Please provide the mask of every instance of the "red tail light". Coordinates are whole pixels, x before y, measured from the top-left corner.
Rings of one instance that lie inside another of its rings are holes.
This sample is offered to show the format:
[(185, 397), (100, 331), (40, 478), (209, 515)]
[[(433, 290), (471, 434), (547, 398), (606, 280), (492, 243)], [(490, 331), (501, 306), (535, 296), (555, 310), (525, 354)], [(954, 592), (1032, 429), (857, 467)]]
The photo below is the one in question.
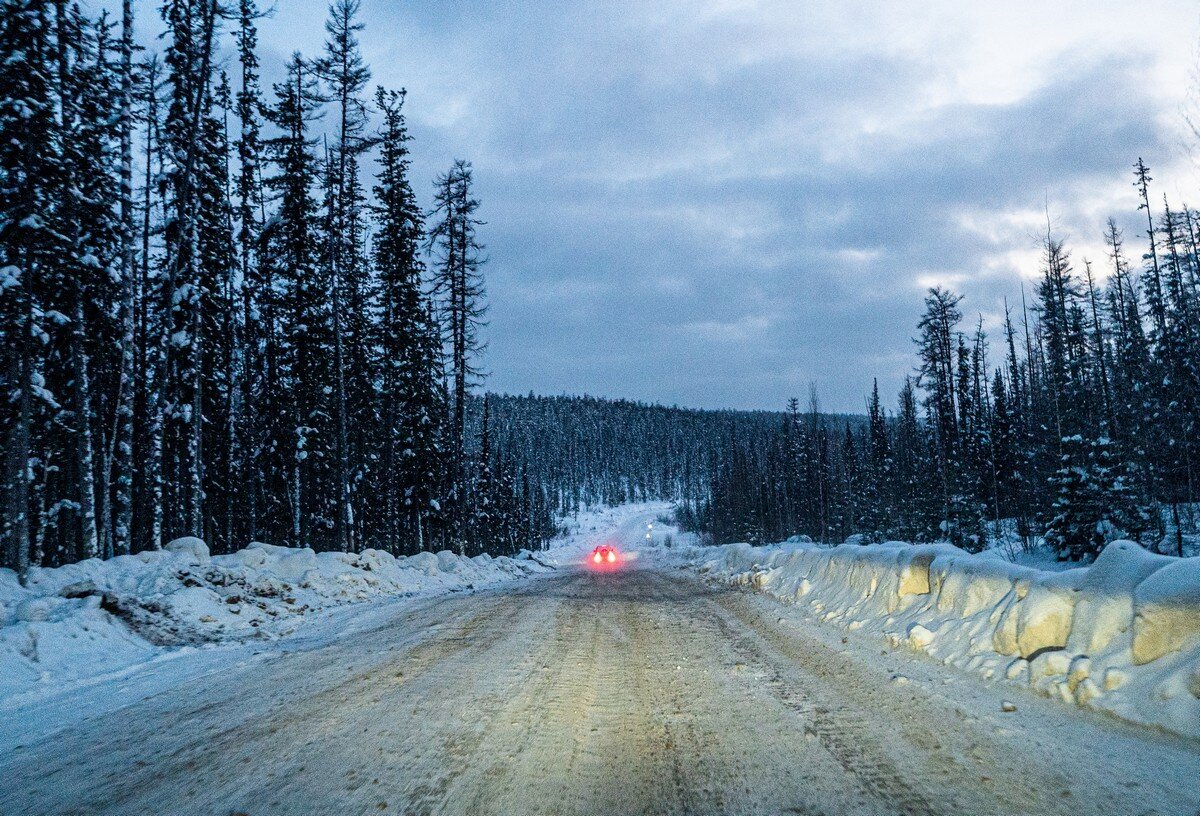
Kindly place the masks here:
[(612, 564), (616, 559), (615, 552), (610, 550), (607, 554), (607, 561)]
[(599, 552), (595, 552), (593, 557), (593, 561), (598, 564), (602, 561), (601, 555)]

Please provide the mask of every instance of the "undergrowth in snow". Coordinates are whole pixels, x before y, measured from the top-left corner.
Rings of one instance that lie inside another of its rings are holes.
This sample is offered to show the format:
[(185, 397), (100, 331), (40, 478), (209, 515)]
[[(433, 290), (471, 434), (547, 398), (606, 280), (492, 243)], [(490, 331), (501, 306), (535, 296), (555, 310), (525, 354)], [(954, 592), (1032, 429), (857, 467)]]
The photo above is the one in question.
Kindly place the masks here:
[(803, 605), (819, 619), (881, 635), (895, 646), (916, 649), (942, 662), (1002, 680), (1020, 683), (1065, 702), (1200, 738), (1200, 559), (1153, 555), (1129, 540), (1110, 543), (1093, 565), (1056, 572), (1034, 569), (992, 557), (971, 555), (947, 544), (916, 546), (898, 542), (864, 546), (849, 543), (829, 549), (803, 541), (762, 547), (738, 544), (690, 550), (691, 565), (730, 583), (764, 592), (790, 603)]

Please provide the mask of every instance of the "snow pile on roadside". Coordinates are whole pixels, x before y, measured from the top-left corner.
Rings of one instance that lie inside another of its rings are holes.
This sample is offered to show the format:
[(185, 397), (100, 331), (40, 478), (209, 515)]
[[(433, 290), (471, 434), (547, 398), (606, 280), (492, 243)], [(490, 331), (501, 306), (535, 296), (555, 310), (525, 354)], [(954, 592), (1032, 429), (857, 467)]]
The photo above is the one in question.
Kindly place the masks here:
[(1200, 736), (1200, 559), (1153, 555), (1129, 540), (1111, 543), (1092, 566), (1059, 572), (1041, 571), (967, 553), (949, 545), (913, 545), (897, 542), (866, 546), (847, 544), (829, 549), (802, 542), (755, 548), (743, 543), (693, 551), (692, 564), (735, 585), (750, 587), (792, 603), (803, 604), (820, 619), (882, 635), (895, 646), (905, 645), (951, 665), (1027, 685), (1046, 695), (1133, 721), (1157, 726), (1190, 736)]
[(207, 546), (197, 538), (173, 540), (164, 550), (102, 560), (94, 559), (54, 569), (32, 569), (23, 588), (12, 571), (0, 569), (0, 698), (32, 687), (107, 673), (155, 657), (164, 647), (284, 636), (293, 632), (308, 613), (345, 604), (418, 593), (476, 587), (549, 569), (528, 559), (493, 558), (483, 555), (468, 559), (447, 551), (397, 558), (376, 549), (354, 554), (313, 551), (255, 543), (233, 554), (210, 557)]

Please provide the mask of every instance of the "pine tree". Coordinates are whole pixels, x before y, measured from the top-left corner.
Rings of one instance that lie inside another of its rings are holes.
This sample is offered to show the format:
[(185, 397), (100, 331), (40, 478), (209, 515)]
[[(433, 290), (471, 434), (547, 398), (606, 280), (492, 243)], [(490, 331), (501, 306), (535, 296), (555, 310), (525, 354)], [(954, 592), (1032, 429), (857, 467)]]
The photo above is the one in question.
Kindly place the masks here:
[(1144, 512), (1136, 505), (1121, 467), (1114, 458), (1112, 442), (1105, 436), (1088, 444), (1080, 434), (1062, 439), (1063, 451), (1060, 467), (1054, 478), (1057, 494), (1054, 506), (1055, 515), (1046, 534), (1047, 543), (1063, 561), (1079, 561), (1095, 559), (1108, 541), (1126, 535), (1138, 536), (1146, 523)]
[(161, 302), (164, 315), (169, 315), (163, 377), (165, 416), (170, 420), (164, 453), (170, 495), (165, 505), (174, 511), (167, 519), (169, 534), (203, 535), (203, 398), (204, 356), (201, 251), (201, 193), (205, 123), (211, 107), (211, 70), (217, 12), (217, 0), (168, 0), (163, 10), (171, 40), (165, 59), (171, 91), (164, 140), (171, 211), (166, 227), (168, 272), (162, 286)]
[(1110, 219), (1106, 236), (1113, 268), (1108, 295), (1108, 310), (1114, 334), (1114, 350), (1112, 367), (1114, 414), (1112, 433), (1133, 473), (1132, 478), (1142, 502), (1146, 502), (1154, 492), (1153, 471), (1148, 457), (1153, 444), (1151, 427), (1154, 411), (1149, 344), (1144, 329), (1138, 288), (1123, 251), (1122, 237), (1114, 221)]
[(241, 287), (241, 334), (237, 360), (239, 401), (238, 458), (236, 469), (244, 498), (244, 531), (247, 540), (255, 540), (259, 534), (260, 514), (267, 462), (263, 457), (266, 440), (262, 410), (268, 379), (265, 358), (267, 344), (273, 341), (273, 326), (264, 322), (269, 293), (259, 251), (263, 221), (261, 117), (262, 105), (259, 88), (256, 21), (259, 13), (254, 0), (239, 0), (239, 24), (236, 34), (241, 75), (241, 86), (236, 97), (236, 110), (240, 126), (239, 136), (235, 143), (239, 169), (235, 184), (237, 203), (237, 240)]
[(89, 236), (84, 261), (97, 271), (84, 297), (85, 352), (91, 389), (89, 415), (92, 428), (97, 531), (100, 556), (113, 556), (113, 471), (116, 439), (120, 423), (120, 397), (111, 386), (119, 385), (121, 358), (111, 352), (120, 348), (122, 340), (121, 224), (119, 220), (119, 70), (112, 58), (116, 49), (106, 12), (95, 23), (82, 27), (84, 44), (75, 73), (82, 79), (78, 90), (77, 171), (81, 209), (76, 215), (83, 235)]
[[(339, 115), (337, 141), (329, 170), (330, 179), (326, 221), (327, 240), (326, 263), (330, 280), (334, 393), (332, 403), (334, 430), (334, 476), (336, 487), (335, 535), (337, 548), (343, 551), (354, 550), (354, 513), (351, 503), (351, 478), (350, 445), (347, 424), (347, 353), (344, 330), (347, 295), (347, 268), (355, 265), (352, 259), (359, 247), (347, 240), (354, 200), (360, 192), (351, 185), (351, 165), (368, 144), (361, 138), (366, 122), (365, 106), (358, 97), (370, 79), (370, 72), (363, 62), (356, 35), (363, 27), (355, 19), (359, 9), (358, 0), (335, 0), (325, 27), (329, 37), (325, 46), (326, 56), (316, 63), (316, 71), (330, 87), (329, 99), (338, 105)], [(361, 470), (361, 463), (354, 463), (354, 469)]]
[(1086, 462), (1087, 453), (1083, 437), (1078, 435), (1061, 438), (1061, 448), (1060, 467), (1051, 481), (1057, 493), (1053, 508), (1055, 514), (1046, 533), (1047, 544), (1057, 553), (1060, 560), (1078, 560), (1098, 551), (1096, 539), (1095, 519), (1091, 518), (1093, 508), (1089, 505), (1091, 488)]
[[(64, 541), (64, 549), (84, 559), (102, 555), (96, 515), (95, 454), (92, 411), (93, 405), (86, 321), (88, 300), (95, 295), (103, 274), (102, 246), (106, 238), (103, 214), (95, 202), (84, 197), (83, 188), (98, 180), (102, 170), (84, 163), (96, 160), (100, 145), (100, 135), (91, 129), (94, 124), (80, 117), (86, 85), (82, 63), (85, 52), (85, 24), (78, 11), (60, 2), (56, 5), (56, 46), (59, 142), (64, 168), (59, 178), (57, 227), (66, 240), (59, 282), (64, 299), (61, 313), (65, 318), (70, 376), (64, 387), (67, 396), (64, 418), (71, 432), (69, 447), (71, 494), (78, 527), (73, 540)], [(94, 244), (88, 227), (100, 229)], [(87, 169), (97, 171), (80, 178)]]
[(227, 118), (232, 106), (232, 95), (226, 74), (221, 71), (213, 91), (213, 115), (206, 116), (202, 124), (202, 142), (198, 157), (197, 207), (196, 220), (200, 275), (197, 295), (198, 331), (194, 342), (199, 344), (202, 431), (202, 493), (204, 500), (204, 536), (216, 552), (223, 552), (235, 548), (233, 538), (238, 490), (236, 473), (237, 381), (237, 348), (240, 343), (241, 324), (238, 320), (238, 253), (234, 243), (233, 208), (230, 197), (229, 148)]
[(1164, 465), (1168, 468), (1172, 488), (1169, 495), (1164, 497), (1170, 504), (1177, 553), (1183, 554), (1183, 535), (1179, 504), (1193, 505), (1195, 497), (1194, 463), (1196, 455), (1197, 418), (1200, 407), (1200, 368), (1191, 352), (1197, 347), (1198, 323), (1200, 319), (1189, 284), (1183, 233), (1186, 228), (1179, 213), (1174, 213), (1165, 198), (1161, 232), (1164, 238), (1163, 282), (1166, 296), (1166, 309), (1171, 331), (1159, 341), (1164, 375), (1161, 398), (1167, 447)]
[(955, 543), (961, 541), (962, 526), (958, 523), (965, 510), (959, 481), (962, 476), (959, 403), (961, 387), (955, 385), (965, 380), (961, 371), (956, 381), (957, 362), (962, 360), (963, 354), (956, 354), (956, 344), (960, 336), (956, 329), (963, 316), (958, 308), (961, 298), (937, 287), (930, 290), (925, 300), (926, 310), (919, 324), (920, 336), (918, 341), (921, 357), (918, 384), (924, 387), (928, 395), (925, 402), (936, 451), (936, 470), (941, 487), (942, 507), (942, 529)]
[(265, 231), (275, 290), (271, 295), (278, 307), (278, 339), (271, 372), (272, 446), (281, 472), (286, 473), (290, 538), (294, 546), (312, 546), (331, 523), (327, 473), (328, 462), (331, 342), (327, 299), (328, 280), (319, 263), (320, 249), (316, 232), (317, 210), (311, 194), (317, 185), (317, 165), (308, 131), (319, 102), (311, 69), (297, 53), (289, 63), (286, 81), (275, 86), (277, 104), (269, 114), (282, 134), (267, 143), (279, 172), (266, 183), (279, 194), (279, 210)]
[(449, 433), (450, 526), (455, 546), (461, 551), (465, 546), (460, 532), (466, 509), (463, 503), (467, 481), (464, 454), (466, 402), (469, 389), (483, 375), (477, 360), (484, 349), (479, 333), (486, 311), (484, 286), (480, 268), (482, 247), (476, 239), (476, 227), (483, 224), (476, 216), (480, 204), (473, 196), (472, 168), (469, 162), (460, 160), (435, 181), (435, 222), (429, 231), (428, 241), (435, 260), (433, 292), (438, 299), (444, 340), (450, 351), (451, 402), (452, 410)]
[(136, 527), (141, 528), (135, 538), (141, 548), (158, 549), (163, 545), (165, 488), (164, 455), (165, 385), (170, 314), (165, 303), (166, 281), (157, 256), (153, 257), (152, 233), (163, 231), (155, 212), (155, 201), (163, 199), (166, 180), (163, 157), (159, 100), (162, 89), (162, 66), (153, 54), (144, 64), (139, 91), (145, 120), (141, 266), (138, 279), (139, 297), (137, 323), (139, 369), (142, 373), (135, 415), (135, 445), (138, 450), (138, 470), (141, 474), (140, 491), (135, 489), (135, 505), (141, 512), (135, 514)]
[(444, 413), (437, 337), (422, 290), (423, 265), (420, 258), (423, 218), (408, 178), (409, 158), (407, 133), (403, 112), (404, 93), (379, 89), (375, 102), (384, 119), (379, 135), (380, 157), (373, 212), (378, 230), (374, 246), (374, 262), (378, 277), (380, 315), (378, 329), (380, 364), (381, 461), (376, 485), (381, 494), (381, 534), (387, 546), (396, 551), (425, 550), (429, 536), (429, 520), (437, 515), (441, 504), (441, 437)]
[(888, 422), (879, 396), (878, 379), (873, 384), (867, 408), (868, 428), (863, 486), (864, 490), (863, 498), (865, 530), (874, 539), (880, 539), (894, 513), (892, 482), (893, 476), (891, 462)]
[(813, 534), (820, 542), (828, 541), (830, 512), (829, 477), (827, 438), (815, 383), (810, 385), (807, 437), (809, 442), (809, 449), (806, 457), (808, 468), (807, 478), (813, 492), (813, 500), (808, 514), (810, 529), (814, 530)]
[(894, 517), (890, 521), (889, 534), (896, 537), (917, 539), (927, 526), (928, 491), (925, 479), (927, 474), (927, 447), (919, 417), (917, 398), (912, 378), (906, 377), (899, 398), (899, 409), (894, 433), (893, 452), (895, 486), (897, 494), (893, 506)]
[(787, 402), (782, 456), (783, 464), (784, 493), (787, 503), (783, 515), (784, 532), (789, 536), (798, 533), (804, 525), (803, 509), (806, 505), (808, 497), (807, 483), (805, 479), (807, 448), (803, 418), (801, 414), (799, 400), (793, 397)]
[(1162, 275), (1159, 261), (1157, 233), (1154, 223), (1153, 212), (1149, 202), (1149, 182), (1153, 180), (1144, 162), (1140, 157), (1134, 167), (1136, 179), (1134, 185), (1137, 189), (1141, 200), (1138, 209), (1146, 212), (1148, 229), (1146, 234), (1149, 242), (1149, 252), (1146, 258), (1151, 262), (1149, 279), (1147, 283), (1147, 300), (1149, 304), (1152, 321), (1157, 337), (1164, 338), (1168, 332), (1166, 300), (1162, 282)]
[(135, 271), (133, 180), (133, 91), (134, 79), (133, 56), (134, 49), (132, 0), (122, 0), (122, 25), (120, 47), (119, 131), (120, 168), (119, 211), (119, 276), (121, 293), (120, 314), (120, 365), (112, 460), (115, 488), (114, 497), (115, 515), (112, 533), (113, 554), (126, 554), (132, 551), (134, 468), (133, 456), (134, 436), (136, 358), (136, 311), (137, 289)]
[(378, 456), (371, 439), (380, 424), (378, 390), (380, 364), (376, 331), (379, 319), (377, 298), (378, 286), (372, 265), (367, 255), (367, 244), (369, 205), (361, 182), (358, 157), (352, 157), (348, 160), (345, 190), (344, 251), (341, 260), (342, 307), (341, 334), (343, 338), (344, 382), (346, 397), (344, 414), (349, 419), (347, 433), (347, 452), (350, 514), (352, 518), (350, 538), (359, 547), (365, 542), (368, 512), (356, 510), (371, 496), (363, 494), (372, 468), (378, 466)]
[(0, 168), (0, 245), (3, 253), (0, 270), (0, 306), (3, 310), (0, 340), (6, 350), (3, 381), (10, 398), (0, 402), (0, 416), (5, 442), (1, 563), (14, 568), (23, 579), (30, 562), (32, 546), (35, 472), (45, 468), (40, 427), (58, 408), (56, 396), (45, 388), (42, 364), (48, 341), (43, 296), (53, 288), (55, 259), (60, 257), (59, 237), (49, 216), (53, 212), (54, 182), (61, 170), (54, 97), (55, 79), (52, 25), (46, 5), (36, 0), (4, 0), (0, 5), (0, 54), (23, 55), (23, 59), (0, 59)]

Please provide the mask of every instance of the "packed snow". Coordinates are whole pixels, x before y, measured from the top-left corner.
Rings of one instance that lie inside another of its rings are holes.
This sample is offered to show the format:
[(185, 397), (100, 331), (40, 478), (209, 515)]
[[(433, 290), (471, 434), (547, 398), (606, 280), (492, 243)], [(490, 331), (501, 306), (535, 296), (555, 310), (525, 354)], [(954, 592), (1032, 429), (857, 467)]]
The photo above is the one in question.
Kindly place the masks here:
[(711, 575), (806, 607), (817, 619), (881, 635), (893, 645), (921, 651), (942, 662), (994, 678), (1028, 685), (1038, 692), (1083, 707), (1200, 738), (1200, 559), (1153, 555), (1131, 541), (1112, 542), (1092, 565), (1055, 572), (1035, 569), (984, 556), (971, 555), (947, 544), (925, 545), (892, 542), (876, 545), (845, 544), (830, 548), (795, 539), (787, 543), (761, 547), (740, 544), (690, 549), (690, 564)]

